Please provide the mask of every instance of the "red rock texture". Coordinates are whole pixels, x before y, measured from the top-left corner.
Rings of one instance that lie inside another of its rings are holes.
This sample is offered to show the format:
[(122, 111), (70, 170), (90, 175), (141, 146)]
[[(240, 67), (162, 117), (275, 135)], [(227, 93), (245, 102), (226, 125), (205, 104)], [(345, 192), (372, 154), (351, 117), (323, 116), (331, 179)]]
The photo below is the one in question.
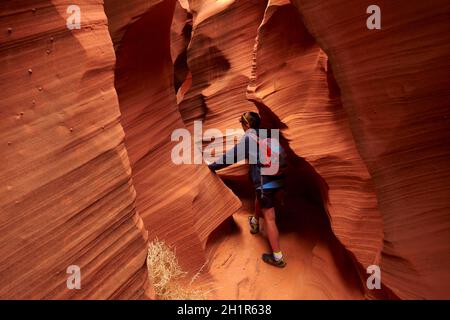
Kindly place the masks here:
[[(383, 31), (369, 31), (366, 27), (366, 8), (372, 3), (352, 1), (345, 3), (320, 4), (312, 1), (296, 2), (298, 13), (288, 1), (269, 1), (262, 22), (230, 18), (244, 6), (253, 6), (256, 2), (223, 2), (218, 6), (205, 1), (190, 1), (193, 20), (192, 39), (187, 50), (187, 63), (192, 76), (186, 81), (192, 84), (180, 103), (180, 110), (184, 120), (203, 119), (209, 127), (236, 127), (236, 119), (241, 113), (255, 108), (243, 100), (240, 82), (234, 77), (238, 73), (243, 84), (250, 77), (247, 98), (254, 102), (269, 125), (282, 128), (294, 158), (301, 157), (313, 184), (318, 184), (334, 233), (358, 264), (362, 283), (366, 280), (365, 268), (374, 263), (382, 269), (383, 297), (397, 298), (448, 298), (448, 241), (449, 237), (448, 188), (445, 178), (448, 174), (448, 81), (444, 73), (448, 66), (448, 22), (441, 13), (448, 12), (448, 6), (438, 1), (431, 9), (429, 4), (392, 3), (382, 2)], [(255, 45), (252, 77), (248, 76), (248, 54), (251, 43), (250, 37), (233, 38), (233, 28), (250, 31), (255, 25), (259, 26)], [(222, 177), (231, 181), (242, 181), (243, 171), (232, 168), (223, 171)], [(257, 19), (247, 7), (247, 16)], [(429, 240), (423, 245), (423, 231)], [(233, 54), (240, 58), (231, 64)], [(224, 29), (225, 21), (234, 22)], [(434, 247), (424, 254), (424, 247)], [(378, 295), (366, 290), (368, 296)], [(418, 226), (427, 227), (420, 233)], [(427, 84), (422, 84), (420, 79), (427, 79)], [(417, 23), (411, 31), (413, 21)]]
[[(348, 121), (340, 99), (340, 92), (335, 83), (331, 67), (325, 54), (305, 27), (299, 14), (289, 1), (269, 1), (264, 18), (259, 28), (255, 47), (253, 77), (248, 88), (248, 98), (256, 102), (259, 106), (261, 114), (272, 118), (282, 123), (284, 136), (290, 141), (289, 145), (293, 152), (304, 159), (325, 182), (322, 188), (322, 199), (329, 217), (333, 231), (340, 241), (355, 257), (364, 269), (369, 265), (378, 263), (383, 234), (381, 219), (371, 177), (356, 148)], [(299, 174), (297, 184), (306, 183), (304, 176)]]
[[(82, 30), (66, 29), (67, 1), (40, 1), (31, 4), (26, 1), (0, 3), (0, 144), (0, 179), (3, 183), (0, 192), (0, 298), (55, 299), (64, 298), (145, 298), (152, 295), (145, 264), (148, 238), (157, 237), (175, 246), (182, 268), (195, 273), (209, 257), (209, 273), (224, 289), (215, 297), (256, 299), (273, 297), (317, 299), (402, 298), (450, 298), (449, 141), (449, 80), (450, 26), (448, 21), (449, 3), (442, 0), (422, 2), (380, 0), (382, 30), (366, 29), (368, 0), (328, 1), (251, 0), (247, 1), (179, 0), (77, 1), (82, 10)], [(239, 128), (238, 117), (248, 109), (261, 112), (264, 127), (281, 128), (289, 159), (289, 176), (283, 214), (278, 217), (290, 269), (284, 273), (266, 271), (258, 256), (265, 247), (264, 238), (246, 237), (244, 215), (252, 211), (252, 191), (246, 177), (246, 165), (235, 165), (218, 173), (229, 188), (203, 165), (174, 165), (171, 159), (171, 133), (180, 127), (192, 130), (193, 120), (203, 120), (204, 129)], [(366, 267), (373, 264), (381, 266), (382, 291), (365, 289)], [(80, 265), (82, 290), (67, 290), (67, 266)], [(226, 225), (233, 221), (240, 227), (227, 231)], [(234, 193), (244, 200), (244, 208), (237, 212), (240, 202)], [(269, 292), (263, 289), (274, 282), (277, 287)]]
[[(80, 299), (139, 298), (145, 296), (144, 291), (147, 287), (147, 270), (145, 265), (147, 234), (135, 206), (136, 193), (131, 180), (131, 169), (124, 143), (124, 132), (119, 121), (120, 113), (114, 82), (115, 57), (107, 26), (102, 2), (77, 1), (82, 8), (82, 29), (70, 31), (66, 27), (67, 1), (3, 2), (0, 5), (0, 87), (2, 94), (0, 101), (0, 158), (2, 163), (0, 171), (0, 241), (1, 245), (0, 266), (0, 297), (4, 299)], [(81, 270), (81, 290), (68, 290), (66, 268), (71, 265), (78, 265)]]
[[(208, 235), (229, 216), (238, 209), (240, 202), (224, 185), (217, 177), (212, 175), (205, 165), (175, 165), (171, 158), (171, 150), (178, 142), (171, 142), (172, 130), (185, 127), (177, 108), (173, 77), (173, 67), (170, 49), (170, 38), (171, 20), (174, 13), (175, 1), (164, 1), (153, 6), (125, 26), (126, 31), (118, 43), (115, 86), (119, 97), (119, 102), (122, 115), (121, 122), (125, 131), (125, 142), (130, 159), (134, 185), (137, 192), (137, 207), (151, 238), (157, 237), (176, 247), (179, 262), (185, 270), (198, 271), (205, 262), (203, 251)], [(110, 22), (124, 18), (124, 13), (120, 9), (120, 16), (115, 15), (116, 10), (106, 10)], [(125, 27), (111, 29), (113, 39), (120, 38), (115, 34)], [(126, 22), (112, 22), (112, 26), (125, 25)], [(111, 2), (106, 8), (115, 3)]]
[(383, 223), (384, 236), (380, 260), (383, 284), (388, 287), (400, 298), (450, 298), (450, 257), (449, 253), (450, 225), (449, 209), (450, 205), (449, 169), (450, 141), (449, 119), (450, 107), (448, 98), (450, 82), (447, 72), (449, 68), (450, 39), (448, 14), (450, 10), (450, 4), (446, 1), (433, 0), (428, 2), (392, 1), (377, 1), (382, 13), (382, 29), (373, 31), (364, 27), (367, 16), (364, 11), (373, 2), (355, 0), (318, 2), (319, 1), (294, 1), (309, 31), (329, 57), (337, 83), (341, 91), (341, 98), (358, 151), (367, 167), (373, 182)]
[[(82, 30), (69, 31), (66, 27), (66, 3), (43, 1), (32, 7), (28, 4), (1, 4), (1, 30), (12, 30), (1, 35), (2, 88), (6, 98), (2, 99), (1, 135), (5, 143), (0, 156), (7, 161), (0, 174), (6, 186), (1, 193), (2, 262), (0, 271), (3, 284), (1, 298), (138, 298), (150, 295), (145, 263), (148, 229), (152, 238), (156, 236), (176, 246), (182, 266), (189, 270), (197, 270), (204, 262), (203, 250), (208, 234), (239, 207), (238, 199), (203, 166), (175, 166), (170, 159), (170, 151), (174, 143), (169, 140), (172, 130), (185, 127), (178, 112), (173, 87), (169, 40), (174, 1), (157, 2), (135, 1), (131, 7), (119, 2), (107, 1), (105, 10), (101, 3), (87, 1), (78, 3), (82, 11)], [(67, 290), (66, 285), (66, 268), (73, 264), (81, 266), (82, 290)], [(117, 50), (117, 64), (111, 37)], [(109, 19), (109, 35), (105, 11)], [(36, 21), (46, 22), (35, 27)], [(119, 110), (116, 88), (121, 106)], [(149, 35), (147, 25), (151, 26)]]
[(192, 77), (192, 82), (179, 105), (181, 115), (187, 125), (191, 125), (193, 120), (204, 120), (204, 129), (217, 128), (224, 132), (226, 128), (236, 128), (236, 119), (247, 109), (256, 110), (255, 106), (246, 100), (245, 92), (251, 73), (252, 58), (255, 35), (265, 9), (265, 1), (259, 0), (257, 1), (190, 1), (189, 9), (193, 17), (193, 22), (191, 40), (187, 49), (187, 65)]
[[(376, 199), (368, 172), (357, 151), (339, 98), (339, 93), (325, 55), (305, 28), (295, 7), (287, 1), (269, 2), (233, 2), (214, 8), (191, 1), (193, 16), (192, 38), (187, 49), (187, 64), (192, 77), (192, 84), (179, 104), (181, 113), (185, 121), (189, 123), (194, 119), (203, 119), (207, 127), (222, 128), (239, 128), (237, 119), (245, 110), (259, 110), (268, 126), (284, 128), (283, 133), (290, 141), (292, 164), (290, 182), (292, 191), (287, 197), (291, 211), (298, 215), (327, 215), (320, 207), (325, 200), (335, 233), (343, 236), (355, 256), (365, 266), (376, 263), (382, 240), (381, 219), (376, 206)], [(244, 183), (246, 172), (233, 167), (222, 171), (221, 175), (236, 192), (247, 193), (242, 188), (252, 188)], [(342, 298), (348, 295), (337, 286), (333, 293), (327, 292), (325, 281), (319, 281), (317, 297)], [(323, 191), (324, 197), (314, 209), (303, 204), (305, 193), (314, 198), (320, 197)], [(318, 226), (318, 232), (326, 234), (331, 233), (319, 218), (311, 217), (312, 223)], [(243, 296), (249, 298), (274, 298), (263, 293), (247, 292)], [(304, 251), (303, 244), (296, 244), (291, 238), (286, 247)], [(337, 135), (341, 136), (331, 151), (328, 147), (328, 139)], [(237, 280), (250, 283), (260, 272), (255, 270), (253, 274)], [(213, 263), (213, 275), (223, 279), (223, 271), (215, 271)], [(333, 273), (336, 267), (330, 265), (326, 272)], [(319, 246), (315, 239), (310, 239), (312, 247)], [(237, 32), (243, 32), (245, 36), (235, 37)], [(231, 21), (236, 21), (230, 28), (225, 28)], [(242, 296), (229, 295), (225, 298), (238, 298)], [(246, 19), (235, 19), (241, 16), (246, 12)], [(241, 249), (240, 257), (248, 258)], [(329, 246), (339, 247), (330, 240)], [(238, 272), (233, 265), (230, 272)], [(374, 236), (366, 238), (364, 232)], [(340, 174), (340, 170), (346, 170), (346, 174)], [(291, 216), (291, 222), (298, 218)], [(344, 266), (343, 261), (335, 262)], [(179, 42), (175, 42), (175, 51)]]

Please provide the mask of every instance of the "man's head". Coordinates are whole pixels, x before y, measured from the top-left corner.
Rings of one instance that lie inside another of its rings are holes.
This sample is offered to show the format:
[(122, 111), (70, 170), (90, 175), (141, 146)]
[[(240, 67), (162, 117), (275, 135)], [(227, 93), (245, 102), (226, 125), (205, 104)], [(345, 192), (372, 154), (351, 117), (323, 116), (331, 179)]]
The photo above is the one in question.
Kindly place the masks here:
[(259, 129), (260, 125), (260, 118), (257, 112), (245, 112), (240, 118), (240, 120), (239, 120), (244, 130), (245, 131), (251, 128), (254, 129)]

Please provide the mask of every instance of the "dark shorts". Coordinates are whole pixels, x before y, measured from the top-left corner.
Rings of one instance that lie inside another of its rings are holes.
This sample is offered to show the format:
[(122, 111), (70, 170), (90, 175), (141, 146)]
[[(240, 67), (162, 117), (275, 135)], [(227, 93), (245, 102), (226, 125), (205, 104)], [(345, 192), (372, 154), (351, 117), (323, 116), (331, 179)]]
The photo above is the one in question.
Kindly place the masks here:
[(261, 195), (261, 190), (256, 190), (256, 196), (258, 201), (261, 208), (271, 208), (276, 206), (277, 200), (278, 199), (279, 199), (280, 194), (283, 189), (281, 188), (276, 188), (272, 189), (264, 189)]

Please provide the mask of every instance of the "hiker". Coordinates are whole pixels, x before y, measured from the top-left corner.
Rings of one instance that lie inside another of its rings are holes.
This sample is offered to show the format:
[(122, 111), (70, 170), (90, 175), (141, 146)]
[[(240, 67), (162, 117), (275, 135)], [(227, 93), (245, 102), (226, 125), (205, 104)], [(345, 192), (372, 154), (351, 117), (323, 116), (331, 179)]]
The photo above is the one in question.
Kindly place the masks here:
[[(264, 253), (262, 256), (263, 261), (269, 264), (279, 267), (285, 267), (286, 263), (283, 258), (279, 242), (279, 234), (275, 219), (275, 202), (283, 187), (284, 176), (282, 172), (285, 167), (285, 153), (278, 140), (274, 142), (271, 138), (265, 139), (260, 134), (260, 118), (258, 114), (254, 112), (246, 112), (240, 118), (240, 122), (245, 133), (238, 143), (218, 160), (207, 165), (213, 171), (219, 170), (244, 159), (249, 160), (249, 175), (256, 189), (255, 214), (248, 217), (251, 233), (255, 234), (259, 232), (259, 218), (263, 218), (265, 223), (265, 227), (270, 245), (272, 249), (272, 253)], [(267, 157), (277, 158), (279, 168), (277, 172), (266, 175), (261, 170), (265, 167), (259, 156), (263, 151)], [(269, 147), (276, 148), (277, 152)]]

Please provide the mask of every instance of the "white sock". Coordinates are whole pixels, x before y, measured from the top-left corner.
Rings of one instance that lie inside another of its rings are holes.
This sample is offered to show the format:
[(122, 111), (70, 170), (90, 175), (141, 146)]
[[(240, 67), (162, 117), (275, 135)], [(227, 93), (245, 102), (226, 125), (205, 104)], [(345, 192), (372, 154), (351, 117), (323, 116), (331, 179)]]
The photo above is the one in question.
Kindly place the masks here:
[(257, 218), (253, 216), (251, 219), (251, 223), (254, 224), (258, 224), (258, 219), (255, 219)]
[(273, 256), (276, 261), (280, 261), (283, 257), (282, 252), (280, 251), (278, 252), (273, 252)]

